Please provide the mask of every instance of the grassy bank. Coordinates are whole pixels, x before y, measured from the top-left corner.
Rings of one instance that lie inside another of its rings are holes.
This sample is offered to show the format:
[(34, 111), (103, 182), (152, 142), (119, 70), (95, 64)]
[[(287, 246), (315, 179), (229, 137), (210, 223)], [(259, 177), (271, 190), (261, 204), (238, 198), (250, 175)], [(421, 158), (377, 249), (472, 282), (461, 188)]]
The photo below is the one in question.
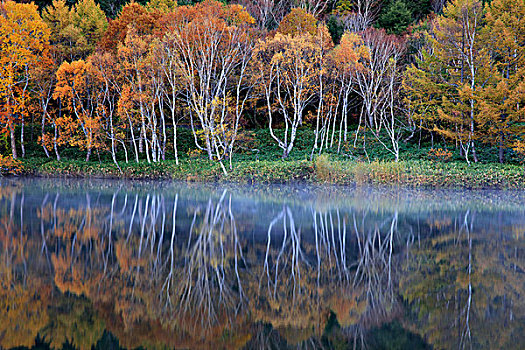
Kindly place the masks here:
[[(283, 183), (296, 182), (316, 184), (327, 183), (341, 185), (388, 185), (412, 187), (451, 188), (466, 188), (479, 189), (484, 188), (525, 189), (525, 172), (518, 154), (509, 152), (506, 157), (508, 164), (497, 164), (497, 150), (489, 145), (478, 145), (478, 155), (480, 163), (468, 165), (456, 150), (441, 145), (422, 142), (421, 147), (413, 143), (401, 143), (400, 162), (394, 163), (392, 156), (371, 136), (367, 142), (367, 152), (360, 146), (354, 147), (351, 142), (343, 145), (340, 156), (334, 153), (318, 156), (313, 162), (309, 161), (314, 141), (314, 132), (308, 128), (299, 128), (293, 151), (286, 161), (281, 160), (282, 151), (272, 138), (267, 129), (257, 129), (247, 132), (234, 156), (233, 169), (224, 175), (218, 163), (207, 160), (204, 154), (195, 149), (193, 134), (189, 128), (179, 128), (178, 133), (180, 165), (176, 165), (172, 159), (155, 164), (148, 164), (144, 158), (139, 164), (132, 161), (126, 164), (122, 148), (117, 155), (122, 172), (113, 163), (108, 151), (93, 153), (91, 162), (84, 162), (85, 151), (72, 147), (60, 149), (62, 161), (44, 158), (42, 147), (35, 142), (27, 144), (26, 155), (20, 162), (13, 162), (7, 149), (0, 158), (0, 173), (14, 172), (28, 176), (61, 177), (121, 178), (130, 179), (158, 179), (200, 182), (265, 183)], [(168, 144), (166, 158), (173, 159), (172, 147)]]
[(113, 163), (75, 161), (69, 160), (59, 161), (37, 158), (23, 160), (21, 175), (52, 177), (79, 177), (176, 180), (199, 182), (271, 183), (301, 182), (308, 183), (328, 183), (340, 185), (395, 185), (411, 187), (450, 188), (467, 188), (478, 189), (482, 188), (525, 189), (525, 173), (523, 167), (515, 165), (485, 164), (468, 164), (460, 162), (445, 163), (427, 160), (391, 162), (385, 161), (364, 162), (344, 160), (323, 155), (312, 162), (305, 160), (239, 160), (233, 163), (233, 169), (225, 175), (218, 164), (201, 158), (191, 159), (183, 159), (178, 166), (173, 160), (156, 164), (140, 163), (120, 163), (122, 174)]

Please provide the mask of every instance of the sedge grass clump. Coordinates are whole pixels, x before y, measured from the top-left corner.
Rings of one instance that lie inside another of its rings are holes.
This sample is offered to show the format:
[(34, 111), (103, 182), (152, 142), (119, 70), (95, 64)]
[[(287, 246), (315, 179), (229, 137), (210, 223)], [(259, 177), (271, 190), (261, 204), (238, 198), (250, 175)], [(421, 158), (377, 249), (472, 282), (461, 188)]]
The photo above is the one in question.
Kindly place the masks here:
[(365, 162), (357, 162), (352, 168), (353, 178), (356, 184), (398, 184), (402, 183), (405, 177), (405, 165), (398, 162), (392, 162), (374, 161), (369, 163)]
[(340, 167), (334, 163), (330, 161), (328, 154), (323, 154), (316, 157), (314, 163), (314, 167), (317, 180), (323, 182), (330, 182), (328, 183), (334, 182), (334, 178), (336, 174), (340, 172)]

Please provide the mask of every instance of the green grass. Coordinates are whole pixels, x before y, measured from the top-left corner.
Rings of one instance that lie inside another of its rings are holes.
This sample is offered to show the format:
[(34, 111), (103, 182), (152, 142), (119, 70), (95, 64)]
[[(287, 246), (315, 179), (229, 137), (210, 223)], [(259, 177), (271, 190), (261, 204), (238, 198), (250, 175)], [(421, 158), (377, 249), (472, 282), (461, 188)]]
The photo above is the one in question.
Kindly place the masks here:
[(523, 167), (517, 165), (492, 163), (488, 164), (468, 164), (456, 161), (445, 163), (427, 160), (407, 160), (396, 163), (391, 161), (381, 161), (363, 162), (331, 160), (328, 156), (324, 155), (317, 158), (315, 170), (317, 181), (338, 184), (354, 184), (361, 185), (365, 184), (398, 185), (413, 187), (452, 188), (464, 188), (479, 189), (486, 188), (525, 189), (525, 172)]
[(233, 168), (227, 175), (223, 174), (220, 165), (216, 162), (200, 158), (186, 158), (181, 160), (180, 164), (176, 165), (174, 161), (169, 160), (158, 163), (148, 163), (144, 161), (138, 164), (134, 162), (126, 163), (120, 161), (121, 173), (115, 164), (107, 162), (100, 163), (71, 160), (56, 161), (39, 158), (23, 160), (24, 175), (43, 176), (86, 177), (144, 179), (168, 179), (190, 181), (220, 181), (266, 183), (275, 183), (293, 181), (308, 181), (312, 178), (313, 170), (313, 163), (299, 160), (285, 161), (280, 160), (274, 161), (244, 160), (233, 162)]
[(397, 163), (390, 161), (376, 161), (368, 162), (344, 160), (335, 156), (321, 155), (312, 162), (305, 160), (266, 160), (242, 159), (233, 162), (233, 167), (225, 176), (218, 163), (201, 158), (183, 158), (178, 166), (170, 160), (159, 163), (120, 163), (122, 174), (112, 162), (89, 162), (69, 160), (58, 161), (39, 158), (23, 160), (24, 175), (54, 177), (84, 177), (140, 179), (164, 179), (203, 182), (268, 183), (286, 183), (291, 182), (314, 183), (325, 183), (341, 185), (391, 185), (413, 187), (452, 188), (467, 188), (478, 189), (482, 188), (525, 189), (525, 173), (522, 167), (516, 165), (484, 164), (468, 164), (460, 162), (441, 163), (427, 160), (401, 161)]
[[(452, 155), (449, 162), (432, 161), (428, 154), (431, 145), (425, 140), (420, 147), (414, 142), (402, 142), (400, 160), (397, 164), (391, 155), (373, 138), (368, 138), (366, 154), (360, 145), (353, 147), (353, 140), (344, 146), (340, 155), (328, 152), (310, 161), (314, 136), (313, 131), (307, 127), (299, 128), (293, 151), (285, 161), (281, 159), (282, 151), (271, 137), (268, 130), (263, 129), (247, 131), (238, 143), (238, 147), (234, 156), (233, 167), (225, 176), (217, 162), (209, 161), (204, 155), (194, 156), (195, 146), (191, 130), (182, 127), (178, 132), (179, 166), (172, 160), (148, 164), (144, 158), (137, 164), (130, 153), (130, 162), (125, 164), (122, 149), (117, 155), (122, 172), (113, 164), (109, 152), (93, 152), (91, 162), (84, 162), (85, 151), (74, 148), (61, 148), (62, 161), (44, 158), (42, 149), (36, 142), (28, 143), (26, 158), (22, 160), (23, 174), (28, 176), (120, 178), (133, 179), (165, 179), (202, 182), (269, 183), (303, 182), (308, 183), (326, 183), (342, 185), (398, 185), (412, 187), (455, 188), (488, 188), (525, 189), (525, 172), (516, 153), (508, 152), (509, 165), (496, 163), (497, 152), (489, 146), (479, 147), (480, 163), (468, 165), (453, 149), (448, 148)], [(172, 146), (168, 143), (166, 158), (173, 159)], [(434, 145), (446, 149), (446, 145)], [(7, 149), (1, 153), (9, 154)]]

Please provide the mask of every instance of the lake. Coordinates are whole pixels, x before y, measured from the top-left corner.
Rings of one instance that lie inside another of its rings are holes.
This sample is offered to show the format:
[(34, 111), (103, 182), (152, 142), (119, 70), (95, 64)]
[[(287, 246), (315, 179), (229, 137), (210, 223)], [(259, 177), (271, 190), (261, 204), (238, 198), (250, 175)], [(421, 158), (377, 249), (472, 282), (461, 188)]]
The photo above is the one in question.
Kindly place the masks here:
[(159, 182), (136, 182), (97, 180), (29, 179), (0, 178), (0, 348), (77, 349), (162, 349), (166, 348), (269, 349), (521, 349), (525, 348), (525, 192), (425, 190), (307, 186), (246, 186)]

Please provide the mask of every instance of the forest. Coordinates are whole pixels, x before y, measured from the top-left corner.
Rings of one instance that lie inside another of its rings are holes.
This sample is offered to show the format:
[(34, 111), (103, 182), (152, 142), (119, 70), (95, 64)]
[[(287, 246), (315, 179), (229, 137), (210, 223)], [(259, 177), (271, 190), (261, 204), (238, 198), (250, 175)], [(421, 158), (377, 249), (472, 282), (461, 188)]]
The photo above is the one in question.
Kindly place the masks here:
[(180, 167), (192, 161), (210, 166), (223, 176), (235, 171), (237, 162), (271, 161), (278, 164), (300, 160), (320, 166), (315, 160), (330, 162), (332, 173), (337, 162), (396, 164), (420, 160), (430, 168), (450, 163), (466, 169), (476, 169), (474, 165), (503, 163), (514, 173), (518, 178), (525, 156), (525, 1), (521, 0), (285, 0), (193, 1), (156, 0), (135, 2), (102, 0), (7, 1), (0, 1), (0, 167), (3, 173), (53, 164), (57, 170), (66, 161), (85, 169), (85, 164), (106, 164), (122, 174), (122, 168), (140, 164)]

